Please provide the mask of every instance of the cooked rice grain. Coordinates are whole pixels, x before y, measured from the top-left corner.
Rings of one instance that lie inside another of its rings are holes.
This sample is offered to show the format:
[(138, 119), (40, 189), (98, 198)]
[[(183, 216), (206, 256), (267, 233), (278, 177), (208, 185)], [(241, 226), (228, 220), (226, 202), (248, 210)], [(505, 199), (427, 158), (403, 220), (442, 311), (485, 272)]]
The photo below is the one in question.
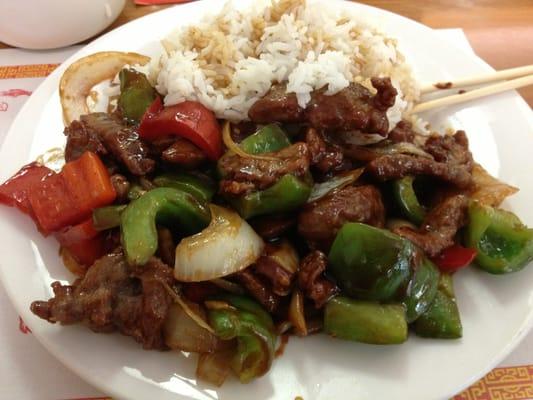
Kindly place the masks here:
[(171, 105), (187, 100), (197, 100), (215, 112), (217, 117), (232, 120), (247, 119), (248, 108), (267, 92), (273, 83), (286, 82), (288, 91), (295, 93), (301, 106), (305, 107), (310, 98), (311, 91), (327, 86), (328, 94), (333, 94), (346, 87), (351, 82), (358, 82), (373, 90), (370, 84), (370, 78), (376, 76), (389, 76), (400, 93), (395, 105), (388, 113), (392, 127), (419, 97), (418, 86), (406, 61), (398, 49), (396, 40), (388, 37), (355, 14), (346, 11), (336, 12), (323, 2), (299, 0), (280, 0), (272, 3), (260, 2), (249, 9), (239, 11), (227, 2), (219, 14), (204, 17), (197, 25), (179, 28), (163, 41), (164, 52), (159, 60), (153, 63), (150, 76), (157, 80), (157, 88), (165, 97), (165, 105)]

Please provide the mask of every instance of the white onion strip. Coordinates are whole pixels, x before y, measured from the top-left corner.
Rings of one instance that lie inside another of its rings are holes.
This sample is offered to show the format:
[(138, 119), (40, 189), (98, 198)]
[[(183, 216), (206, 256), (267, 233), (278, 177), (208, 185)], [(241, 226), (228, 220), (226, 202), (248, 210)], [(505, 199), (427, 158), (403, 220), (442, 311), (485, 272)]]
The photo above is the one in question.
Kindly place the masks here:
[(86, 99), (93, 87), (103, 81), (112, 79), (125, 65), (133, 65), (138, 64), (143, 65), (149, 62), (150, 58), (141, 54), (111, 51), (96, 53), (82, 58), (76, 61), (67, 68), (63, 74), (60, 81), (59, 91), (65, 125), (69, 125), (73, 121), (78, 119), (81, 115), (89, 113)]
[(198, 234), (185, 238), (176, 246), (174, 276), (178, 281), (187, 282), (196, 282), (212, 280), (235, 273), (247, 267), (256, 261), (262, 253), (264, 248), (264, 243), (260, 236), (252, 229), (250, 225), (235, 212), (226, 208), (211, 204), (210, 206), (212, 217), (209, 226)]

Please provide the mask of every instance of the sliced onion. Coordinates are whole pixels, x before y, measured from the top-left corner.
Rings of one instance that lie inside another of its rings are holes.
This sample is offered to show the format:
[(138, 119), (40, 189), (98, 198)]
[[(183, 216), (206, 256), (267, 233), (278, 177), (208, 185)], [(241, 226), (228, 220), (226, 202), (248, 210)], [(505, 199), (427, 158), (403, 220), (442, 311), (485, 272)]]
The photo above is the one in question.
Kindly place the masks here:
[(379, 143), (387, 138), (383, 136), (378, 134), (373, 134), (365, 133), (358, 131), (343, 131), (336, 134), (341, 142), (348, 144), (359, 145), (363, 146), (368, 145)]
[(225, 301), (217, 300), (208, 300), (204, 302), (204, 303), (207, 309), (212, 310), (231, 310), (235, 311), (237, 309)]
[(212, 218), (209, 226), (198, 234), (183, 239), (176, 248), (174, 275), (178, 281), (189, 282), (197, 282), (210, 280), (226, 276), (237, 272), (253, 264), (262, 253), (264, 248), (264, 242), (250, 226), (250, 225), (235, 212), (216, 205), (210, 205)]
[(251, 154), (246, 152), (236, 143), (235, 143), (231, 137), (231, 125), (229, 121), (225, 121), (222, 131), (222, 135), (223, 141), (226, 147), (231, 151), (243, 158), (252, 158), (271, 161), (275, 161), (278, 159), (274, 157), (255, 154)]
[(296, 273), (299, 267), (299, 257), (293, 245), (287, 240), (283, 240), (280, 245), (269, 247), (274, 250), (268, 253), (268, 257), (272, 259), (279, 265), (289, 272), (292, 273)]
[(278, 335), (281, 335), (289, 331), (293, 326), (291, 322), (289, 321), (283, 321), (276, 326), (275, 330)]
[(519, 191), (519, 189), (502, 182), (492, 176), (478, 164), (475, 162), (472, 170), (473, 188), (470, 194), (470, 198), (474, 200), (478, 200), (481, 204), (493, 207), (499, 206), (505, 198), (514, 194)]
[(231, 370), (231, 362), (235, 353), (235, 349), (231, 348), (221, 350), (214, 353), (201, 354), (198, 360), (196, 372), (196, 377), (200, 379), (220, 387), (224, 382)]
[(219, 279), (215, 279), (210, 282), (222, 289), (234, 294), (238, 294), (241, 295), (245, 294), (245, 290), (238, 284), (234, 282), (220, 278)]
[(111, 79), (119, 72), (124, 65), (133, 65), (138, 64), (143, 65), (149, 62), (150, 58), (141, 54), (109, 51), (111, 52), (100, 52), (81, 58), (69, 66), (63, 74), (60, 82), (59, 91), (63, 114), (64, 121), (66, 125), (79, 118), (79, 116), (89, 112), (86, 99), (94, 86), (103, 81)]
[(185, 313), (198, 325), (213, 334), (214, 334), (214, 331), (206, 321), (205, 316), (201, 316), (194, 312), (189, 306), (189, 304), (194, 304), (196, 303), (189, 302), (181, 298), (180, 294), (175, 292), (169, 285), (162, 281), (161, 283), (171, 296), (176, 303), (180, 305)]
[[(219, 339), (212, 333), (200, 326), (196, 321), (192, 319), (180, 304), (175, 303), (170, 306), (163, 328), (165, 342), (170, 349), (182, 350), (182, 351), (203, 353), (212, 352), (216, 350), (218, 346)], [(187, 302), (187, 307), (207, 324), (206, 319), (205, 312), (197, 303)]]
[(364, 168), (358, 168), (358, 169), (346, 172), (335, 176), (327, 181), (320, 183), (314, 185), (312, 189), (311, 193), (306, 203), (311, 203), (320, 199), (324, 197), (333, 191), (333, 190), (340, 189), (353, 183), (360, 177), (364, 170)]
[(428, 158), (432, 158), (432, 156), (419, 147), (412, 143), (408, 142), (402, 142), (398, 143), (383, 147), (372, 147), (372, 150), (379, 154), (383, 155), (394, 154), (409, 154)]
[(298, 289), (295, 289), (292, 295), (290, 306), (289, 305), (288, 317), (294, 328), (295, 332), (298, 336), (307, 336), (307, 328), (304, 313), (304, 300), (302, 292)]

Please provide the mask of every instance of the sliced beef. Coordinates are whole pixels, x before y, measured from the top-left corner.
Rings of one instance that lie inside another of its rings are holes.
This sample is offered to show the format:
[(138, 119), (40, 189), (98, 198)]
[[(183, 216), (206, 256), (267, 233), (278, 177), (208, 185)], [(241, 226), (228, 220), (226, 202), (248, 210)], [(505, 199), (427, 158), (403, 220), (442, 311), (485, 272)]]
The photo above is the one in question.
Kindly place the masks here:
[(34, 301), (31, 306), (31, 311), (38, 316), (50, 322), (65, 324), (83, 323), (96, 332), (107, 332), (118, 331), (127, 336), (131, 336), (147, 349), (166, 349), (162, 331), (162, 325), (172, 301), (163, 284), (171, 285), (173, 281), (173, 270), (154, 257), (138, 271), (132, 270), (127, 264), (121, 251), (116, 251), (98, 260), (88, 271), (84, 277), (77, 280), (71, 285), (63, 285), (59, 282), (52, 283), (54, 297), (47, 301)]
[(294, 277), (294, 273), (289, 272), (274, 259), (266, 255), (259, 258), (256, 262), (254, 268), (255, 274), (264, 277), (270, 284), (274, 293), (280, 296), (285, 296), (290, 293), (291, 285)]
[(422, 149), (434, 158), (404, 154), (393, 154), (381, 156), (371, 160), (367, 166), (366, 171), (381, 181), (401, 178), (410, 175), (423, 175), (432, 176), (453, 184), (460, 189), (467, 189), (472, 183), (473, 158), (468, 148), (468, 141), (464, 131), (458, 131), (453, 135), (433, 135), (428, 138)]
[(380, 157), (379, 153), (370, 147), (366, 146), (350, 144), (345, 144), (342, 148), (343, 153), (344, 157), (354, 162), (354, 163), (365, 164), (375, 159)]
[(302, 122), (304, 121), (303, 109), (298, 105), (297, 96), (293, 93), (286, 93), (286, 85), (282, 84), (277, 84), (272, 86), (265, 96), (254, 103), (249, 109), (248, 116), (253, 122), (261, 124), (267, 124), (275, 121), (283, 123)]
[(306, 108), (302, 109), (298, 104), (296, 95), (292, 93), (286, 93), (286, 85), (274, 85), (266, 95), (253, 104), (249, 111), (249, 118), (255, 123), (267, 123), (275, 121), (284, 123), (305, 122), (318, 129), (339, 130), (358, 130), (369, 133), (376, 133), (384, 135), (388, 132), (389, 128), (386, 112), (394, 103), (397, 93), (389, 78), (372, 78), (372, 84), (377, 91), (375, 96), (370, 91), (360, 84), (352, 83), (347, 87), (332, 95), (326, 95), (326, 87), (311, 92), (311, 99)]
[[(396, 91), (390, 83), (390, 79), (384, 78), (390, 84), (390, 89), (381, 81), (377, 88), (379, 93), (372, 97), (371, 92), (363, 86), (358, 84), (352, 83), (346, 88), (333, 95), (326, 95), (326, 91), (323, 89), (313, 92), (311, 99), (305, 111), (305, 116), (312, 126), (319, 129), (338, 130), (347, 131), (354, 130), (358, 130), (369, 133), (377, 133), (385, 136), (388, 131), (389, 126), (385, 108), (383, 102), (391, 93)], [(383, 92), (385, 91), (389, 92), (389, 94)]]
[(334, 294), (338, 292), (337, 286), (324, 277), (323, 274), (327, 266), (327, 258), (325, 254), (317, 250), (310, 252), (301, 262), (298, 277), (298, 284), (300, 288), (304, 292), (305, 296), (313, 300), (316, 308), (321, 308)]
[(301, 176), (308, 171), (310, 162), (309, 153), (306, 143), (298, 142), (275, 153), (265, 153), (264, 156), (271, 156), (273, 160), (254, 158), (245, 158), (235, 154), (229, 155), (220, 159), (219, 164), (220, 169), (224, 178), (220, 183), (220, 191), (225, 194), (240, 195), (255, 190), (262, 190), (267, 188), (277, 182), (280, 178), (286, 174), (293, 174), (297, 176)]
[(248, 268), (235, 274), (235, 278), (243, 285), (249, 294), (253, 297), (270, 312), (274, 312), (277, 308), (280, 302), (280, 297), (274, 293), (269, 284), (253, 273), (252, 268)]
[(371, 79), (372, 86), (377, 90), (377, 94), (373, 97), (373, 106), (379, 110), (386, 111), (390, 108), (394, 106), (396, 98), (398, 93), (392, 84), (390, 78), (379, 78), (375, 77)]
[(466, 167), (459, 165), (452, 165), (437, 162), (432, 159), (424, 157), (401, 154), (396, 154), (392, 155), (387, 155), (379, 157), (369, 162), (365, 170), (380, 181), (385, 181), (398, 179), (410, 175), (425, 175), (432, 176), (453, 184), (460, 188), (467, 188), (471, 183), (471, 175)]
[(162, 152), (161, 157), (163, 160), (169, 163), (178, 165), (185, 168), (192, 169), (197, 167), (206, 161), (207, 157), (196, 145), (185, 139), (178, 138), (167, 148)]
[(343, 169), (346, 165), (346, 161), (342, 150), (338, 145), (327, 142), (326, 141), (322, 134), (313, 128), (309, 128), (306, 133), (305, 140), (309, 149), (311, 164), (319, 172), (325, 174)]
[(412, 128), (412, 124), (407, 121), (403, 120), (398, 122), (396, 126), (388, 133), (388, 138), (391, 142), (396, 143), (404, 142), (413, 143), (414, 139), (415, 139), (416, 135)]
[(465, 168), (469, 174), (472, 172), (473, 164), (473, 158), (469, 148), (468, 140), (464, 131), (460, 130), (453, 135), (431, 135), (424, 144), (424, 150), (433, 156), (436, 161), (455, 166), (461, 166)]
[(150, 172), (154, 169), (155, 163), (152, 159), (148, 158), (148, 148), (140, 139), (134, 128), (123, 125), (121, 121), (112, 115), (104, 113), (94, 113), (80, 116), (80, 121), (75, 121), (64, 131), (67, 136), (66, 159), (69, 161), (78, 157), (85, 151), (89, 150), (101, 155), (105, 155), (109, 158), (112, 158), (122, 165), (131, 173), (135, 175), (144, 175)]
[(291, 216), (285, 215), (267, 215), (254, 218), (253, 220), (249, 221), (253, 228), (262, 238), (266, 240), (270, 240), (278, 238), (282, 236), (282, 235), (296, 224), (296, 218)]
[(419, 230), (415, 230), (408, 227), (400, 227), (394, 230), (394, 232), (408, 239), (423, 249), (425, 253), (431, 257), (438, 255), (441, 251), (454, 244), (454, 238), (458, 230), (466, 224), (467, 218), (468, 198), (463, 195), (455, 195), (444, 200), (427, 214)]
[(347, 222), (360, 222), (379, 227), (384, 226), (385, 218), (385, 211), (380, 192), (373, 185), (349, 186), (336, 191), (304, 207), (298, 218), (298, 231), (304, 237), (315, 247), (326, 249), (331, 244), (340, 228)]
[(72, 122), (69, 126), (65, 128), (64, 133), (67, 138), (65, 152), (65, 160), (68, 162), (78, 159), (85, 151), (90, 151), (99, 155), (104, 156), (108, 154), (107, 150), (104, 146), (96, 133), (81, 122), (76, 120)]

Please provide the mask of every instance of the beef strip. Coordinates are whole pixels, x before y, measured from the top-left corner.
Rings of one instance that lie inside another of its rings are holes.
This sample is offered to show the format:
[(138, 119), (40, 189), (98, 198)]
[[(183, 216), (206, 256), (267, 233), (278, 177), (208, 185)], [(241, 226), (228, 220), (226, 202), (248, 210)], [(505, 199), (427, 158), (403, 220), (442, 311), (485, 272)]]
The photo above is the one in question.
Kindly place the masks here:
[(270, 312), (274, 312), (280, 304), (280, 297), (273, 292), (269, 284), (253, 273), (252, 268), (248, 268), (234, 275), (238, 282), (242, 284), (251, 296), (253, 297)]
[(223, 178), (220, 183), (220, 191), (224, 194), (241, 195), (254, 190), (262, 190), (267, 188), (275, 183), (284, 175), (289, 174), (300, 176), (308, 171), (310, 162), (308, 149), (306, 143), (298, 142), (275, 153), (265, 153), (264, 155), (273, 157), (276, 159), (269, 160), (254, 158), (244, 158), (235, 154), (228, 155), (220, 159), (219, 163), (219, 167), (222, 172)]
[(127, 264), (120, 249), (101, 258), (89, 269), (84, 277), (77, 280), (71, 285), (63, 285), (59, 282), (52, 283), (54, 297), (47, 301), (34, 301), (31, 306), (31, 311), (38, 316), (52, 323), (58, 322), (64, 324), (83, 323), (96, 332), (107, 332), (118, 331), (127, 336), (131, 336), (146, 349), (166, 349), (162, 331), (162, 326), (172, 300), (162, 283), (171, 285), (173, 281), (173, 270), (154, 257), (139, 270), (132, 270)]
[(396, 233), (408, 239), (423, 249), (428, 256), (434, 257), (447, 247), (453, 245), (455, 236), (458, 230), (466, 224), (467, 218), (468, 198), (463, 195), (456, 195), (447, 198), (430, 211), (426, 216), (419, 230), (415, 230), (408, 227), (400, 227), (393, 230)]
[(394, 143), (406, 142), (413, 143), (414, 139), (415, 139), (416, 135), (412, 128), (412, 124), (407, 121), (403, 120), (398, 122), (396, 126), (389, 132), (388, 136), (388, 140)]
[(311, 165), (313, 165), (316, 170), (324, 174), (341, 170), (346, 166), (343, 151), (339, 146), (326, 142), (322, 134), (313, 128), (309, 128), (306, 133), (305, 140), (309, 149)]
[(286, 93), (285, 85), (274, 85), (266, 95), (253, 104), (249, 111), (249, 118), (256, 123), (268, 123), (273, 121), (284, 122), (308, 122), (317, 129), (340, 130), (359, 130), (363, 132), (385, 135), (389, 127), (385, 111), (393, 105), (397, 93), (389, 78), (372, 78), (372, 84), (378, 93), (374, 97), (369, 90), (360, 84), (352, 83), (347, 87), (332, 95), (326, 95), (326, 87), (311, 92), (311, 99), (304, 110), (298, 104), (296, 95), (292, 93)]
[(249, 221), (253, 228), (262, 238), (266, 240), (270, 240), (275, 239), (281, 237), (284, 233), (295, 225), (296, 221), (294, 217), (286, 215), (267, 215), (254, 218), (253, 220)]
[(69, 126), (64, 129), (64, 134), (67, 138), (65, 152), (65, 160), (68, 162), (78, 159), (85, 151), (90, 151), (104, 157), (108, 152), (95, 132), (80, 121), (74, 120)]
[(471, 183), (471, 175), (466, 168), (462, 166), (451, 165), (444, 163), (440, 163), (425, 157), (402, 154), (396, 154), (392, 155), (387, 155), (379, 157), (369, 162), (365, 170), (380, 181), (385, 181), (399, 179), (409, 175), (424, 175), (433, 176), (453, 184), (461, 188), (467, 188)]
[(298, 218), (298, 231), (314, 247), (325, 249), (330, 246), (340, 228), (347, 222), (360, 222), (383, 228), (385, 220), (385, 211), (380, 192), (373, 185), (349, 186), (336, 191), (304, 207)]
[(80, 116), (80, 121), (75, 121), (64, 130), (67, 137), (67, 142), (66, 159), (69, 161), (78, 157), (85, 151), (89, 150), (101, 155), (113, 156), (114, 160), (126, 167), (129, 172), (135, 175), (144, 175), (152, 171), (155, 167), (155, 163), (152, 159), (148, 158), (148, 148), (140, 139), (134, 128), (123, 125), (120, 120), (110, 114), (102, 113), (94, 113)]
[(390, 108), (394, 106), (396, 98), (398, 93), (392, 84), (391, 80), (387, 77), (382, 78), (372, 77), (371, 80), (372, 86), (377, 90), (377, 94), (374, 96), (372, 104), (377, 109), (382, 111), (386, 111)]
[(259, 258), (254, 265), (253, 270), (256, 274), (265, 278), (271, 285), (273, 293), (279, 296), (285, 296), (290, 293), (291, 285), (295, 274), (290, 272), (284, 268), (274, 259), (265, 255)]
[(161, 157), (163, 160), (169, 163), (178, 165), (185, 168), (192, 169), (197, 167), (203, 163), (207, 158), (203, 152), (195, 145), (186, 139), (178, 138), (167, 148), (162, 152)]
[(255, 102), (249, 109), (248, 116), (253, 122), (261, 124), (267, 124), (275, 121), (283, 123), (304, 122), (303, 109), (298, 105), (297, 96), (293, 93), (286, 93), (286, 85), (282, 84), (274, 84), (264, 97)]
[(158, 235), (158, 245), (157, 254), (160, 259), (168, 265), (175, 265), (175, 252), (176, 244), (173, 237), (172, 232), (167, 228), (162, 227), (158, 227), (157, 231)]
[(366, 167), (366, 171), (380, 181), (385, 181), (397, 179), (410, 175), (425, 175), (432, 176), (453, 184), (462, 190), (468, 188), (472, 182), (472, 156), (468, 148), (468, 141), (464, 131), (458, 131), (452, 136), (433, 135), (428, 138), (423, 149), (434, 158), (403, 154), (391, 154), (378, 157), (370, 161)]
[[(346, 88), (333, 95), (327, 95), (324, 89), (313, 92), (310, 101), (305, 110), (305, 116), (312, 126), (321, 129), (349, 131), (350, 130), (359, 130), (363, 132), (374, 133), (385, 135), (389, 129), (388, 120), (386, 116), (386, 105), (390, 100), (390, 94), (394, 93), (392, 100), (393, 105), (396, 91), (392, 86), (388, 77), (378, 83), (378, 93), (374, 96), (362, 85), (352, 83)], [(373, 80), (373, 85), (379, 81)]]
[(469, 173), (472, 173), (473, 163), (473, 157), (469, 150), (468, 140), (464, 131), (460, 130), (453, 135), (431, 135), (426, 141), (424, 145), (424, 150), (433, 156), (436, 161), (454, 165), (464, 166)]
[(298, 284), (300, 288), (304, 292), (305, 296), (313, 300), (316, 308), (321, 308), (334, 294), (338, 292), (337, 286), (324, 277), (323, 274), (327, 266), (327, 258), (325, 254), (317, 250), (310, 252), (301, 262), (298, 277)]

